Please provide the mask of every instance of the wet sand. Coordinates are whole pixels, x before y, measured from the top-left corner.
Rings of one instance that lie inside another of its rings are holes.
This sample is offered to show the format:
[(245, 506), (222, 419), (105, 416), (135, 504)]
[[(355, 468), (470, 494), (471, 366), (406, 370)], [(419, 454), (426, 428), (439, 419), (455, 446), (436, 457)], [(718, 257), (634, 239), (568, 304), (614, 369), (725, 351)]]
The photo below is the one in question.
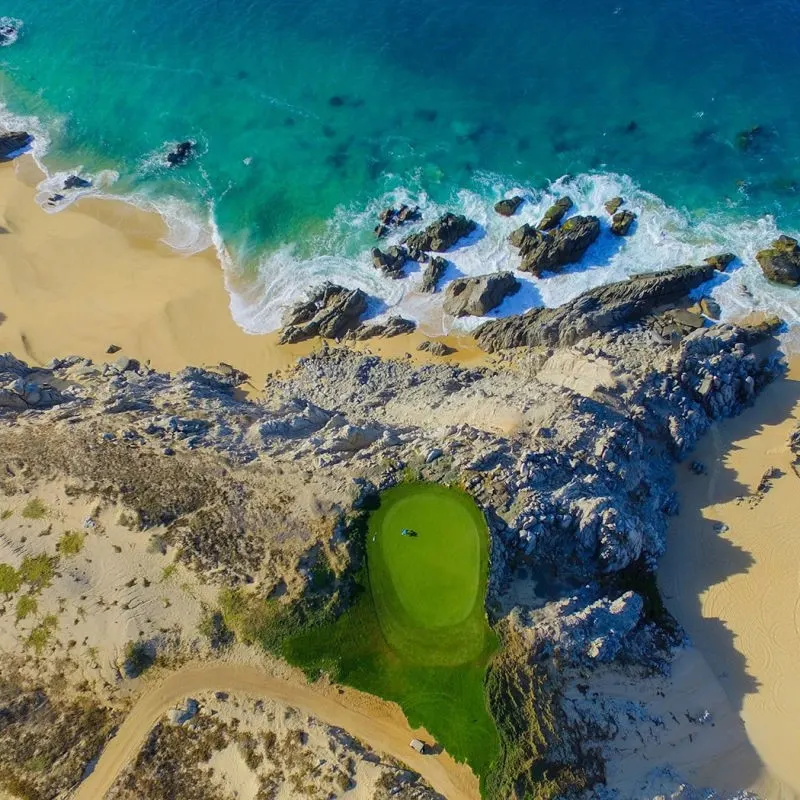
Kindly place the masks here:
[[(766, 388), (754, 406), (738, 417), (716, 424), (689, 459), (677, 468), (681, 513), (673, 521), (658, 577), (667, 605), (687, 631), (723, 687), (734, 710), (742, 717), (749, 740), (762, 764), (761, 772), (750, 767), (751, 785), (766, 798), (800, 798), (800, 620), (800, 481), (792, 468), (792, 455), (786, 443), (800, 418), (800, 360), (793, 360), (788, 376)], [(770, 490), (760, 498), (755, 492), (764, 472), (773, 467), (779, 470)], [(688, 468), (693, 459), (704, 463), (708, 473), (697, 476)]]

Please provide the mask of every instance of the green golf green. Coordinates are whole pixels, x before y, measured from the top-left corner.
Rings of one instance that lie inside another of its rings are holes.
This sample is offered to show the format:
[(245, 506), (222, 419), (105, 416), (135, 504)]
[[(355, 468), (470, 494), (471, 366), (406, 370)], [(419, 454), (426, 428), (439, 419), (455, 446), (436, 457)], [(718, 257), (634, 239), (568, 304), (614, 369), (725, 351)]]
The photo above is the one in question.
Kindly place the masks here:
[(468, 494), (446, 487), (422, 482), (401, 485), (383, 493), (379, 509), (370, 517), (367, 548), (370, 587), (381, 629), (388, 644), (405, 658), (421, 664), (456, 665), (472, 660), (485, 649), (488, 629), (484, 611), (488, 558), (488, 531), (482, 514)]

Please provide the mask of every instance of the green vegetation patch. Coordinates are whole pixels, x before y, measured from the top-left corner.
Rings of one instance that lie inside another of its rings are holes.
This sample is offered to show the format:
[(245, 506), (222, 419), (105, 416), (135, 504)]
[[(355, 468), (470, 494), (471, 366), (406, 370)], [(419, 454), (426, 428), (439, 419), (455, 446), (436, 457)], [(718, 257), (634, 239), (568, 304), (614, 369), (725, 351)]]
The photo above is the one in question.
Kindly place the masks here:
[(47, 615), (42, 622), (33, 629), (28, 637), (27, 644), (34, 649), (37, 655), (40, 655), (49, 642), (52, 633), (56, 630), (58, 622), (56, 617), (52, 615)]
[[(425, 482), (400, 485), (384, 493), (378, 510), (371, 515), (366, 532), (367, 569), (359, 575), (355, 602), (334, 622), (301, 630), (282, 639), (278, 650), (288, 660), (314, 678), (324, 671), (336, 681), (399, 703), (413, 726), (424, 726), (454, 758), (466, 761), (482, 779), (489, 774), (499, 753), (498, 733), (487, 706), (484, 684), (487, 667), (498, 642), (487, 622), (484, 607), (488, 566), (488, 532), (482, 515), (468, 494)], [(232, 610), (251, 617), (242, 604), (224, 614), (227, 625), (237, 633), (242, 620)], [(262, 601), (262, 606), (276, 608), (277, 604)]]
[(0, 593), (7, 595), (12, 595), (18, 590), (21, 584), (21, 579), (17, 570), (7, 563), (0, 563)]
[(35, 597), (31, 595), (26, 594), (19, 597), (16, 606), (16, 617), (17, 621), (23, 620), (31, 614), (35, 614), (38, 609), (38, 603)]
[(57, 549), (59, 553), (66, 556), (77, 555), (83, 548), (86, 536), (85, 533), (78, 531), (66, 531), (61, 537), (57, 544)]
[(47, 587), (51, 584), (54, 574), (56, 559), (41, 553), (40, 555), (26, 557), (23, 561), (18, 571), (19, 576), (22, 582), (29, 584), (33, 592), (38, 592)]
[(44, 518), (48, 512), (46, 505), (38, 498), (32, 498), (26, 505), (21, 512), (24, 519), (37, 520)]

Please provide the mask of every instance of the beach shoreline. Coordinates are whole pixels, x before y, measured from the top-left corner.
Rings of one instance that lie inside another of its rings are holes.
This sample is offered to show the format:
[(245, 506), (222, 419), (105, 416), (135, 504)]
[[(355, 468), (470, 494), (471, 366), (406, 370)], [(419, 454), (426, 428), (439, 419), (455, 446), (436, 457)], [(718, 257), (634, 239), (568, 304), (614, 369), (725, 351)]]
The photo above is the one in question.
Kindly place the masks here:
[[(7, 232), (0, 237), (0, 350), (42, 367), (52, 359), (78, 355), (102, 364), (119, 356), (107, 352), (111, 344), (121, 349), (117, 353), (146, 363), (158, 370), (175, 372), (187, 366), (231, 365), (249, 374), (251, 389), (259, 390), (267, 375), (286, 368), (321, 345), (320, 339), (292, 345), (279, 345), (279, 333), (249, 335), (232, 318), (222, 267), (213, 248), (186, 255), (165, 244), (166, 224), (157, 212), (145, 211), (120, 199), (82, 198), (59, 213), (45, 214), (35, 201), (35, 186), (42, 176), (32, 157), (26, 156), (0, 168), (0, 223)], [(421, 361), (443, 360), (415, 350), (427, 337), (418, 333), (360, 343), (357, 348), (391, 357), (412, 357)], [(487, 357), (468, 338), (442, 337), (457, 353), (444, 357), (467, 365), (484, 363)]]

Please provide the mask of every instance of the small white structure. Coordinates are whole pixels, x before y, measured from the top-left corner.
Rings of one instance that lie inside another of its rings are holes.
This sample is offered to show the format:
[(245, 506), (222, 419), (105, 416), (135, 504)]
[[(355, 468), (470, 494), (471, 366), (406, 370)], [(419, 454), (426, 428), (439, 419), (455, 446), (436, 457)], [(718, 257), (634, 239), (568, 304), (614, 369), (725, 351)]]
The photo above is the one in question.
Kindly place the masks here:
[(424, 755), (426, 746), (425, 743), (420, 740), (415, 738), (410, 741), (410, 747), (419, 753)]

